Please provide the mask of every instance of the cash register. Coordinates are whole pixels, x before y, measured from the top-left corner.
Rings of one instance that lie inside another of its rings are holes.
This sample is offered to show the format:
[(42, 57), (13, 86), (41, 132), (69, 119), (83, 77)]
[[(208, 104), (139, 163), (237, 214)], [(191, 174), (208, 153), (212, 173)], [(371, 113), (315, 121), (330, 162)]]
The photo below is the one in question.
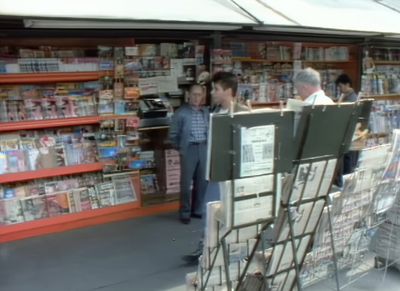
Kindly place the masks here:
[(163, 99), (156, 97), (148, 97), (139, 100), (139, 111), (140, 123), (140, 127), (150, 127), (155, 126), (170, 125), (170, 118), (168, 115), (168, 109)]

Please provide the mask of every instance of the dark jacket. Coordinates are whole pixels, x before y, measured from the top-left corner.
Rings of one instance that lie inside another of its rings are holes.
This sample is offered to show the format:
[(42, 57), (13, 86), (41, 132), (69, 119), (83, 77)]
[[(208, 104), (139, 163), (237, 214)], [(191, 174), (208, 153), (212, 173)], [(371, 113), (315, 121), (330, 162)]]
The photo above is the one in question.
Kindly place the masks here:
[[(189, 144), (189, 140), (192, 129), (192, 116), (193, 108), (188, 104), (184, 104), (175, 112), (172, 118), (169, 134), (169, 137), (172, 144), (181, 154), (185, 152)], [(209, 120), (209, 110), (207, 107), (203, 107), (202, 110), (204, 119), (206, 123), (206, 128), (208, 132)]]

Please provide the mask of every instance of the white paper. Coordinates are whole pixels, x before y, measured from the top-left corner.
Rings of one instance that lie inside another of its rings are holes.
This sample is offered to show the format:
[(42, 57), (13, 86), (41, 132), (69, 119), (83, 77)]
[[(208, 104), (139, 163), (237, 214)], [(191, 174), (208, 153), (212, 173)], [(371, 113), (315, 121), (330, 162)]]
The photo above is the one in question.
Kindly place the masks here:
[(325, 200), (322, 199), (315, 202), (312, 212), (310, 215), (307, 225), (306, 230), (305, 228), (305, 233), (310, 233), (314, 231), (317, 225), (318, 221), (321, 216), (325, 204)]
[(239, 242), (243, 242), (250, 239), (254, 239), (258, 234), (258, 229), (257, 225), (253, 225), (255, 226), (244, 227), (237, 230), (238, 234), (238, 240)]
[(327, 195), (329, 190), (331, 186), (332, 181), (336, 166), (337, 159), (332, 159), (328, 161), (324, 174), (322, 179), (320, 188), (318, 196), (323, 196)]
[(184, 76), (183, 65), (183, 59), (171, 59), (170, 62), (170, 67), (171, 77), (178, 78), (182, 76)]
[(307, 105), (304, 101), (297, 99), (296, 99), (291, 98), (287, 100), (286, 109), (292, 110), (296, 112), (300, 112), (304, 109), (302, 108)]
[(304, 191), (302, 199), (306, 199), (313, 198), (318, 194), (318, 191), (321, 180), (322, 175), (323, 175), (326, 162), (327, 161), (318, 161), (320, 162), (316, 162), (312, 163), (307, 178), (307, 182)]
[(282, 291), (282, 289), (285, 283), (287, 275), (287, 272), (283, 273), (282, 273), (274, 277), (271, 285), (271, 289), (270, 290)]
[[(234, 225), (238, 225), (247, 223), (251, 223), (269, 218), (273, 216), (272, 210), (274, 205), (272, 196), (258, 196), (259, 194), (273, 191), (274, 175), (265, 175), (261, 176), (238, 179), (234, 180), (234, 188), (235, 194), (232, 193), (231, 181), (228, 181), (219, 183), (221, 196), (223, 217), (224, 217), (224, 223), (227, 228), (231, 227), (232, 215), (234, 215), (233, 222), (234, 220)], [(250, 195), (255, 195), (257, 196), (248, 199), (234, 202), (234, 213), (232, 209), (232, 201), (233, 197), (245, 197)]]
[(298, 239), (296, 243), (297, 247), (297, 260), (300, 265), (301, 263), (301, 262), (305, 256), (310, 239), (311, 236), (309, 235), (304, 237), (301, 239), (300, 246), (298, 243)]
[(270, 275), (275, 274), (279, 263), (280, 258), (282, 255), (282, 253), (284, 246), (283, 244), (277, 244), (274, 248), (271, 258), (268, 264), (268, 269), (267, 274)]
[(254, 222), (267, 219), (272, 217), (273, 215), (272, 209), (273, 205), (273, 196), (263, 196), (265, 197), (260, 197), (252, 199), (248, 199), (235, 202), (234, 207), (235, 207), (234, 212), (234, 225), (240, 225)]
[(161, 76), (157, 77), (154, 77), (157, 79), (158, 93), (173, 92), (175, 92), (179, 90), (178, 85), (177, 78), (173, 76)]
[(280, 260), (279, 266), (277, 272), (284, 270), (292, 266), (293, 262), (293, 257), (294, 259), (293, 252), (292, 243), (289, 239), (289, 241), (286, 241), (285, 247), (283, 252), (282, 255), (281, 262)]
[(157, 77), (153, 77), (151, 78), (139, 78), (138, 81), (138, 88), (139, 86), (141, 96), (145, 95), (149, 95), (158, 94), (158, 81)]
[(293, 187), (291, 195), (289, 200), (292, 202), (298, 201), (300, 198), (304, 188), (307, 178), (307, 174), (309, 171), (310, 164), (306, 163), (304, 164), (300, 164), (297, 173), (295, 181), (293, 185)]
[(263, 126), (259, 126), (250, 128), (241, 127), (241, 153), (240, 176), (242, 177), (266, 174), (273, 172), (274, 164), (275, 129), (275, 125), (267, 125)]
[(310, 213), (312, 212), (313, 202), (308, 202), (310, 203), (301, 204), (298, 210), (292, 213), (292, 217), (294, 221), (294, 235), (297, 236), (303, 234), (308, 220), (309, 220)]
[(284, 286), (282, 287), (281, 291), (288, 291), (297, 290), (296, 288), (292, 289), (293, 284), (296, 277), (296, 273), (295, 270), (291, 270), (289, 273)]
[(179, 154), (180, 153), (175, 150), (165, 150), (165, 156), (166, 178), (166, 194), (179, 193), (180, 191), (180, 161)]
[(219, 232), (218, 227), (218, 222), (216, 218), (217, 212), (220, 210), (221, 206), (221, 202), (219, 201), (215, 201), (207, 203), (206, 222), (206, 230), (205, 247), (213, 248), (217, 246), (219, 238), (218, 237)]
[[(274, 184), (273, 181), (274, 175), (263, 175), (261, 176), (253, 177), (238, 179), (234, 180), (234, 184), (235, 190), (234, 197), (241, 197), (256, 194), (271, 192), (273, 191)], [(229, 188), (230, 186), (230, 182), (228, 182)]]

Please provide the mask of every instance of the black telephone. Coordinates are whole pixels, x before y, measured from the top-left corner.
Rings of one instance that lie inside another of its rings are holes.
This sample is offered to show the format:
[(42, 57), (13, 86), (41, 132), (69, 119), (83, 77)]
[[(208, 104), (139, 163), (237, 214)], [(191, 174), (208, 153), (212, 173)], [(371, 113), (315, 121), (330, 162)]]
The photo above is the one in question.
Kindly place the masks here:
[(146, 98), (148, 99), (143, 99), (139, 100), (139, 109), (140, 117), (143, 118), (148, 118), (165, 117), (167, 114), (167, 109), (162, 99), (158, 98)]

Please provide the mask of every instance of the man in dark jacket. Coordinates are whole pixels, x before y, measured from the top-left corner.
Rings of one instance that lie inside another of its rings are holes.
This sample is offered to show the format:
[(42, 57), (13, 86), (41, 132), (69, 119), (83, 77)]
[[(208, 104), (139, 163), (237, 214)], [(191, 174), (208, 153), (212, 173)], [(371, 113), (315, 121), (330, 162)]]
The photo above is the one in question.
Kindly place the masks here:
[[(179, 151), (181, 164), (181, 185), (180, 208), (179, 213), (181, 222), (185, 224), (190, 223), (191, 217), (195, 217), (200, 218), (202, 214), (204, 194), (206, 193), (207, 182), (205, 178), (205, 171), (207, 147), (207, 137), (209, 122), (209, 109), (203, 106), (204, 96), (204, 88), (200, 85), (194, 85), (190, 87), (189, 98), (189, 103), (182, 106), (177, 110), (173, 116), (170, 131), (170, 139), (174, 147)], [(194, 190), (192, 200), (192, 185)]]

